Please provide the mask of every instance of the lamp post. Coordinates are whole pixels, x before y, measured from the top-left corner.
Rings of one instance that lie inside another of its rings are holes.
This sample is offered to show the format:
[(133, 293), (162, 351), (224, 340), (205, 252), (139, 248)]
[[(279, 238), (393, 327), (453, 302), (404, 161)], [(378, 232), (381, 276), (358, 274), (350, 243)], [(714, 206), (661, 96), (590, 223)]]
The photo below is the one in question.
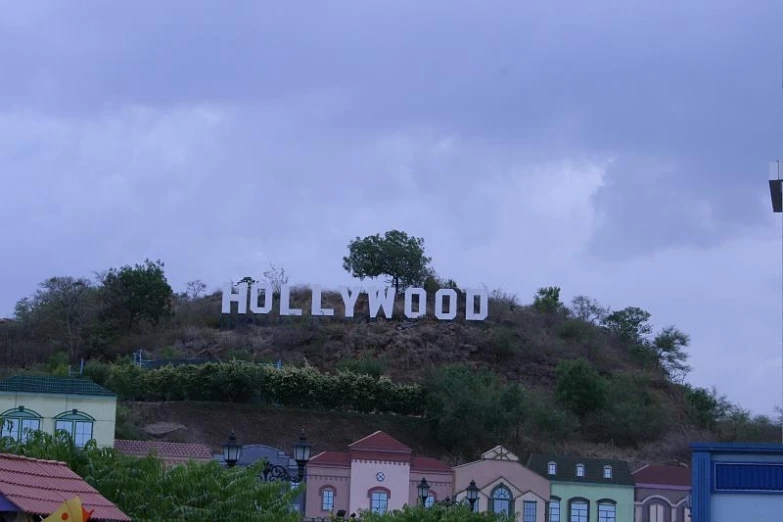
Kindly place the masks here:
[(241, 457), (242, 451), (242, 446), (238, 442), (233, 430), (232, 429), (227, 441), (223, 446), (223, 454), (224, 460), (229, 468), (234, 467)]
[(474, 480), (471, 481), (466, 491), (467, 499), (470, 505), (471, 511), (473, 511), (475, 507), (475, 502), (478, 500), (479, 490)]
[(422, 478), (421, 482), (418, 485), (418, 494), (421, 501), (423, 507), (426, 507), (426, 501), (429, 495), (430, 485), (427, 483), (426, 478)]
[(277, 481), (282, 480), (294, 483), (299, 483), (305, 478), (307, 462), (310, 460), (311, 450), (311, 445), (308, 443), (303, 429), (302, 429), (298, 440), (294, 445), (294, 458), (297, 464), (298, 471), (296, 476), (292, 476), (286, 467), (279, 465), (273, 465), (267, 462), (263, 471), (263, 480), (268, 481)]

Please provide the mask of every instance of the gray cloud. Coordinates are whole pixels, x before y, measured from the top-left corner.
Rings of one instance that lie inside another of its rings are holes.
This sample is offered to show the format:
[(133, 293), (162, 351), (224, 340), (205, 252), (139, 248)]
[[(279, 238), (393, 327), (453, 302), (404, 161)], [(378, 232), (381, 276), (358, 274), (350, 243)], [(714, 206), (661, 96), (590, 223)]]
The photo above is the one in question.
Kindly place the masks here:
[[(584, 292), (616, 308), (635, 304), (651, 311), (657, 327), (673, 323), (692, 334), (696, 384), (716, 384), (732, 398), (763, 412), (778, 404), (778, 348), (779, 235), (765, 192), (766, 163), (780, 151), (780, 2), (600, 3), (434, 2), (287, 3), (231, 2), (231, 6), (189, 1), (113, 3), (82, 1), (16, 4), (0, 14), (0, 65), (5, 81), (0, 82), (0, 213), (6, 244), (0, 312), (10, 313), (15, 301), (48, 275), (81, 274), (150, 257), (165, 259), (174, 285), (199, 277), (212, 284), (262, 270), (270, 260), (284, 265), (298, 282), (334, 285), (348, 281), (340, 262), (349, 238), (398, 227), (425, 237), (438, 271), (467, 285), (503, 286), (527, 299), (539, 285), (560, 284), (568, 297)], [(752, 359), (753, 383), (735, 382), (736, 366)]]

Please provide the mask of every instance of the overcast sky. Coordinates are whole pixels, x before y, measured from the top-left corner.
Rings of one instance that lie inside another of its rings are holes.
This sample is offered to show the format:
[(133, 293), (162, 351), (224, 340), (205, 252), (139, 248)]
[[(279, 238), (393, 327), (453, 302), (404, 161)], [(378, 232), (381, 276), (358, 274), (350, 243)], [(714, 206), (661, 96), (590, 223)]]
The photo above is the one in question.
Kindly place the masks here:
[(783, 2), (776, 0), (465, 2), (451, 0), (327, 1), (43, 1), (9, 2), (0, 13), (0, 220), (3, 232), (0, 315), (12, 315), (14, 303), (50, 275), (90, 276), (96, 270), (160, 257), (177, 292), (196, 277), (215, 287), (230, 278), (260, 274), (270, 261), (287, 268), (293, 282), (334, 286), (351, 281), (340, 265), (349, 239), (395, 228), (424, 237), (436, 271), (467, 286), (503, 287), (528, 303), (539, 286), (560, 285), (565, 301), (584, 293), (615, 309), (636, 305), (651, 312), (655, 330), (673, 324), (690, 334), (694, 385), (716, 386), (732, 400), (763, 414), (781, 404), (781, 222), (771, 210), (767, 185), (769, 162), (783, 156), (781, 65)]

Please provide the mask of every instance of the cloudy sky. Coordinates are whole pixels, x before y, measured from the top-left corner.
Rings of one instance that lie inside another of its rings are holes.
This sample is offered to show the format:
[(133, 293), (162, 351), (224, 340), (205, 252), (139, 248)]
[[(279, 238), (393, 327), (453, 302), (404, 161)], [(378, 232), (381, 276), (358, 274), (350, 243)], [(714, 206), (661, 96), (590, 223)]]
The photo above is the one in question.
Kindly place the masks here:
[(121, 2), (32, 0), (8, 3), (0, 13), (0, 220), (3, 230), (0, 315), (11, 315), (16, 300), (33, 291), (38, 282), (52, 275), (90, 276), (93, 271), (155, 257), (164, 260), (173, 287), (199, 277), (212, 286), (252, 273), (259, 275), (270, 261), (287, 268), (294, 282), (335, 286), (350, 281), (340, 264), (349, 239), (395, 228), (424, 237), (436, 271), (467, 286), (503, 287), (528, 302), (538, 286), (561, 285), (565, 300), (584, 293), (615, 309), (631, 305), (650, 310), (656, 329), (673, 324), (690, 334), (694, 385), (713, 386), (755, 412), (770, 413), (781, 400), (781, 221), (771, 210), (767, 188), (768, 162), (783, 156), (783, 98), (781, 76), (783, 2), (771, 0), (479, 2), (400, 0), (304, 2), (174, 0)]

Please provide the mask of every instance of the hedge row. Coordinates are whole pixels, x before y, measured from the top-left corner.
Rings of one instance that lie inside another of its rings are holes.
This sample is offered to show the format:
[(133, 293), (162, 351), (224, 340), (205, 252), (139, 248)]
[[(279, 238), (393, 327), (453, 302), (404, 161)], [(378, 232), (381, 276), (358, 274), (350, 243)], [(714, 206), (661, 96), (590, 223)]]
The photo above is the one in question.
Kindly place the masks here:
[(271, 404), (312, 409), (386, 413), (405, 415), (423, 414), (424, 392), (420, 386), (396, 384), (386, 377), (379, 378), (342, 371), (334, 375), (322, 373), (313, 368), (276, 367), (245, 362), (229, 362), (198, 365), (167, 366), (152, 370), (145, 370), (133, 365), (114, 366), (105, 385), (122, 399), (142, 401), (166, 401), (195, 400), (244, 403), (259, 401)]

